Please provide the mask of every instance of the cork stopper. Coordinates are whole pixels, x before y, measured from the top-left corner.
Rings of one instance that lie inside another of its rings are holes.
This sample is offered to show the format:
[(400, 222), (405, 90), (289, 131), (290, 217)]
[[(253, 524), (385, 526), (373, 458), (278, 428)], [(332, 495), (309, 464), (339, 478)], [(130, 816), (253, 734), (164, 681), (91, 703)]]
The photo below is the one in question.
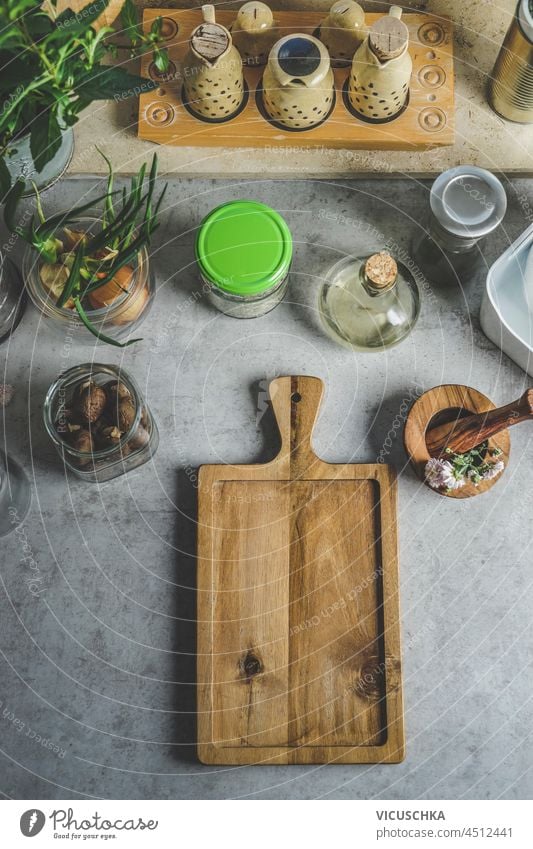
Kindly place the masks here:
[(365, 266), (365, 274), (368, 281), (372, 287), (378, 290), (389, 288), (395, 283), (398, 272), (397, 263), (391, 255), (384, 251), (369, 257), (366, 261)]
[[(409, 32), (406, 25), (397, 14), (392, 13), (379, 19), (371, 26), (369, 34), (369, 44), (372, 50), (381, 61), (387, 61), (397, 57), (402, 54), (408, 43), (409, 37)], [(398, 10), (402, 14), (398, 7), (393, 7), (394, 11)]]

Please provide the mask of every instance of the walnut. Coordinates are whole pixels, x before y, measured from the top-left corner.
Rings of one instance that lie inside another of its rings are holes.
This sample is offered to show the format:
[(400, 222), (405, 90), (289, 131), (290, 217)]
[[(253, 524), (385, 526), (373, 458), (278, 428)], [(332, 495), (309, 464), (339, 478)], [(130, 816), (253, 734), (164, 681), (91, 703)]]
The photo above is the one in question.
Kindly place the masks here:
[(148, 444), (150, 439), (150, 435), (148, 431), (141, 425), (139, 425), (133, 436), (127, 444), (129, 448), (133, 451), (137, 450), (144, 447)]
[(75, 399), (75, 407), (85, 422), (90, 423), (96, 422), (102, 414), (105, 408), (107, 400), (106, 394), (103, 388), (95, 383), (91, 383), (79, 393)]
[(113, 425), (109, 427), (104, 427), (99, 434), (99, 440), (101, 448), (108, 448), (114, 445), (118, 448), (117, 454), (120, 453), (124, 458), (130, 453), (130, 449), (129, 445), (121, 445), (120, 442), (122, 435), (118, 428)]
[(117, 417), (117, 424), (121, 432), (125, 433), (130, 430), (135, 420), (136, 412), (135, 408), (131, 401), (126, 399), (121, 401), (118, 406)]
[(98, 435), (99, 445), (102, 449), (116, 446), (117, 450), (112, 456), (115, 457), (121, 456), (123, 457), (128, 455), (131, 450), (128, 444), (120, 444), (122, 433), (116, 426), (112, 425), (100, 429)]
[(108, 446), (109, 442), (106, 431), (113, 428), (114, 426), (113, 422), (107, 417), (102, 417), (92, 425), (93, 437), (98, 448), (104, 448)]
[(122, 435), (119, 429), (115, 425), (106, 426), (98, 430), (98, 440), (102, 447), (102, 448), (117, 444), (119, 443)]
[(76, 405), (79, 401), (80, 397), (87, 388), (92, 387), (96, 385), (94, 381), (90, 379), (82, 381), (75, 386), (72, 396), (72, 405)]
[(87, 455), (86, 457), (81, 457), (77, 458), (77, 461), (80, 466), (84, 466), (91, 462), (93, 449), (93, 442), (91, 434), (88, 430), (82, 430), (76, 431), (72, 436), (70, 443), (74, 449)]
[(115, 404), (122, 400), (126, 399), (131, 400), (131, 394), (129, 390), (124, 384), (119, 381), (113, 381), (105, 385), (105, 387), (110, 403)]

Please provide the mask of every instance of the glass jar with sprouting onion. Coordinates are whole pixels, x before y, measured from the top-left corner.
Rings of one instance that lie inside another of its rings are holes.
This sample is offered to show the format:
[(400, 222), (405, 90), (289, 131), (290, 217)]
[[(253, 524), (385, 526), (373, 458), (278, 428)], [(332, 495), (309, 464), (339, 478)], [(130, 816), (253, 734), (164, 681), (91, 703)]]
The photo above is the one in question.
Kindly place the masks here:
[[(4, 212), (8, 228), (29, 244), (23, 262), (23, 276), (31, 300), (54, 327), (65, 335), (85, 330), (98, 340), (122, 347), (136, 341), (132, 333), (148, 313), (155, 291), (150, 269), (148, 249), (152, 235), (157, 226), (159, 209), (165, 193), (164, 185), (156, 200), (157, 158), (154, 154), (149, 174), (143, 164), (138, 174), (131, 178), (130, 188), (117, 193), (113, 189), (113, 171), (108, 159), (109, 174), (106, 191), (100, 198), (80, 205), (64, 213), (45, 215), (38, 191), (35, 198), (36, 213), (24, 224), (17, 223), (16, 211), (22, 188), (17, 184)], [(96, 209), (99, 203), (101, 209), (91, 218), (82, 215)]]
[(146, 463), (156, 452), (159, 440), (157, 427), (150, 410), (133, 378), (122, 369), (113, 365), (88, 363), (73, 367), (64, 373), (50, 386), (45, 399), (43, 410), (44, 425), (66, 467), (78, 477), (89, 482), (103, 482), (119, 476)]
[(148, 252), (145, 246), (105, 284), (94, 289), (81, 290), (80, 305), (94, 330), (88, 330), (75, 307), (74, 298), (70, 295), (61, 306), (58, 302), (69, 277), (69, 267), (79, 240), (98, 234), (102, 227), (101, 220), (85, 217), (71, 222), (69, 226), (58, 231), (57, 238), (61, 245), (57, 263), (44, 262), (38, 251), (31, 247), (27, 248), (23, 258), (22, 271), (27, 292), (31, 301), (43, 316), (44, 325), (63, 337), (74, 332), (77, 341), (95, 345), (95, 331), (101, 336), (120, 342), (131, 337), (149, 313), (155, 294), (155, 281), (151, 270)]

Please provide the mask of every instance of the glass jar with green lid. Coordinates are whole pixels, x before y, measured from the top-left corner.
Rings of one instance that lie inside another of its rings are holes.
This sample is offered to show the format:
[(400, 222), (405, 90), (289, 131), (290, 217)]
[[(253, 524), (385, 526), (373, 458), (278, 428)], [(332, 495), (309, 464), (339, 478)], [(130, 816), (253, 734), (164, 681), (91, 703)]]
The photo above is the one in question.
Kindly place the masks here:
[(287, 224), (280, 214), (265, 204), (252, 201), (240, 200), (221, 205), (208, 214), (201, 224), (196, 241), (196, 257), (202, 282), (206, 286), (209, 301), (223, 313), (240, 318), (254, 318), (268, 313), (282, 300), (287, 289), (293, 250), (292, 236)]

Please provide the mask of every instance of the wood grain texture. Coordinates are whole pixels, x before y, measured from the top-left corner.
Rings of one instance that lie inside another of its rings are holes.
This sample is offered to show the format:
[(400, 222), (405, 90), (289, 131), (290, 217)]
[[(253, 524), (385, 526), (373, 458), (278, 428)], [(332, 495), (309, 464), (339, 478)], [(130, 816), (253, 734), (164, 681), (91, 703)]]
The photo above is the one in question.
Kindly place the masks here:
[[(191, 114), (183, 105), (181, 94), (184, 79), (188, 70), (184, 65), (190, 34), (201, 21), (201, 10), (174, 10), (157, 8), (144, 10), (144, 26), (148, 30), (155, 17), (162, 15), (172, 64), (169, 74), (159, 78), (148, 53), (141, 60), (142, 74), (161, 82), (158, 90), (141, 94), (139, 101), (138, 135), (144, 139), (166, 145), (243, 147), (264, 148), (289, 145), (351, 149), (383, 149), (412, 150), (454, 144), (454, 93), (453, 26), (448, 20), (424, 14), (405, 14), (402, 19), (408, 27), (413, 68), (408, 106), (398, 117), (387, 123), (369, 123), (355, 117), (344, 105), (343, 90), (349, 68), (334, 69), (336, 94), (336, 102), (330, 117), (321, 125), (305, 131), (290, 131), (273, 126), (262, 115), (256, 103), (256, 93), (264, 68), (245, 65), (244, 73), (250, 93), (247, 105), (237, 116), (224, 123), (207, 123)], [(323, 19), (323, 12), (275, 12), (275, 23), (280, 37), (291, 32), (313, 33)], [(217, 9), (217, 21), (227, 27), (235, 20), (235, 12)], [(370, 12), (366, 17), (368, 25), (382, 16)]]
[(382, 465), (332, 465), (315, 456), (310, 440), (323, 390), (322, 380), (309, 377), (282, 377), (271, 382), (270, 392), (281, 435), (281, 451), (271, 463), (253, 466), (202, 466), (199, 477), (198, 569), (198, 659), (199, 757), (206, 763), (328, 763), (399, 762), (404, 750), (401, 678), (396, 521), (396, 480), (392, 468)]
[(461, 418), (457, 418), (450, 423), (431, 428), (426, 434), (426, 445), (431, 456), (439, 457), (446, 453), (447, 449), (457, 453), (465, 453), (501, 431), (512, 426), (533, 418), (533, 388), (525, 392), (519, 399), (504, 406)]
[[(104, 26), (113, 26), (119, 17), (124, 1), (125, 0), (110, 0), (107, 6), (102, 13), (92, 25), (93, 28), (98, 31)], [(80, 20), (83, 21), (83, 9), (88, 8), (91, 12), (93, 8), (92, 2), (95, 0), (57, 0), (56, 10), (59, 15), (68, 8), (76, 13), (80, 14)]]
[[(423, 394), (412, 406), (407, 419), (404, 431), (404, 443), (406, 451), (418, 476), (425, 483), (425, 466), (431, 456), (426, 440), (427, 433), (431, 428), (453, 421), (470, 413), (481, 414), (496, 409), (491, 400), (477, 390), (463, 385), (451, 384), (437, 386)], [(476, 487), (471, 481), (459, 489), (449, 492), (437, 490), (430, 488), (432, 492), (447, 497), (463, 499), (478, 495), (492, 488), (500, 480), (501, 474), (497, 477), (480, 482)], [(500, 449), (502, 453), (499, 458), (507, 467), (510, 451), (510, 436), (506, 428), (488, 439), (488, 449)]]

